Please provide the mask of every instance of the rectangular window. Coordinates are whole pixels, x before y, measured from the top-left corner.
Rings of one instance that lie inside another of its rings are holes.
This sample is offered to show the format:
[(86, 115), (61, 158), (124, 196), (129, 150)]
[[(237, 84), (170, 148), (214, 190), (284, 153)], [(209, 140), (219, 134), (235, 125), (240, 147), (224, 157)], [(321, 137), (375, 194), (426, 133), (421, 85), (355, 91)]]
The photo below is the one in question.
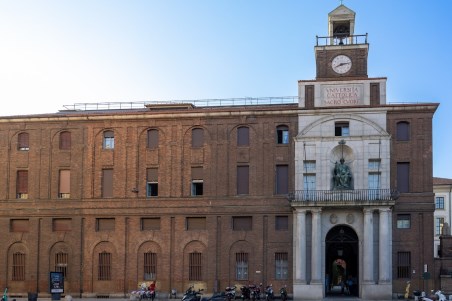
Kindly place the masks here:
[(12, 280), (15, 281), (24, 281), (25, 279), (25, 254), (23, 253), (18, 252), (13, 254), (12, 265)]
[(306, 85), (305, 88), (305, 107), (309, 109), (315, 108), (314, 107), (314, 85)]
[(275, 219), (275, 230), (278, 231), (287, 231), (288, 229), (288, 216), (276, 216)]
[(315, 198), (316, 182), (316, 174), (303, 174), (303, 198), (306, 200), (312, 200)]
[(409, 214), (398, 214), (397, 217), (397, 228), (400, 229), (408, 229), (411, 227), (411, 223), (410, 216)]
[(289, 186), (288, 181), (289, 172), (288, 169), (288, 165), (276, 165), (276, 187), (275, 191), (277, 195), (284, 194), (288, 194), (288, 190)]
[(54, 232), (61, 231), (71, 231), (72, 227), (72, 220), (69, 218), (54, 218), (52, 222), (52, 229)]
[(288, 253), (284, 252), (280, 253), (275, 253), (275, 279), (280, 280), (287, 280), (288, 278)]
[(96, 221), (96, 230), (97, 232), (106, 231), (114, 231), (115, 229), (115, 219), (113, 218), (97, 218)]
[(410, 180), (410, 163), (408, 162), (397, 162), (397, 187), (398, 191), (402, 193), (409, 192), (410, 188), (409, 184)]
[(242, 217), (233, 217), (233, 230), (236, 231), (251, 231), (252, 229), (252, 217), (248, 216), (243, 216), (245, 217), (240, 216)]
[(62, 252), (60, 252), (55, 254), (54, 267), (54, 271), (56, 272), (60, 272), (62, 273), (65, 280), (67, 279), (67, 275), (68, 275), (67, 271), (68, 267), (68, 253)]
[(335, 125), (335, 136), (350, 136), (349, 125), (349, 123), (347, 122), (336, 122)]
[(189, 253), (189, 281), (201, 281), (202, 279), (202, 253), (196, 252), (192, 252), (194, 253)]
[(152, 252), (146, 252), (148, 253), (144, 253), (144, 280), (150, 281), (154, 280), (155, 281), (156, 280), (157, 260), (157, 254)]
[(186, 220), (186, 229), (189, 230), (206, 230), (206, 218), (204, 217), (187, 217)]
[(11, 219), (10, 222), (10, 232), (29, 232), (29, 220), (27, 219)]
[(371, 83), (370, 86), (370, 102), (371, 106), (378, 106), (380, 103), (380, 84), (378, 83)]
[(236, 280), (248, 280), (248, 253), (236, 253)]
[(17, 170), (16, 194), (16, 198), (19, 199), (28, 199), (28, 171), (26, 170), (19, 170), (18, 172)]
[(161, 222), (159, 217), (156, 217), (152, 218), (141, 218), (141, 231), (160, 230), (161, 225), (160, 227)]
[(64, 198), (70, 198), (70, 174), (71, 174), (70, 170), (60, 170), (59, 173), (59, 190), (58, 197), (63, 199)]
[(435, 209), (444, 209), (444, 197), (436, 197), (435, 200)]
[(381, 183), (380, 182), (381, 174), (378, 172), (370, 172), (368, 175), (368, 186), (369, 192), (368, 190), (370, 200), (378, 200), (380, 197), (380, 187)]
[(111, 280), (111, 270), (112, 258), (111, 253), (105, 252), (101, 252), (103, 253), (99, 253), (98, 270), (98, 279), (96, 280)]
[(113, 169), (103, 169), (102, 172), (102, 197), (106, 198), (110, 198), (113, 197)]
[(249, 166), (237, 166), (237, 195), (248, 195), (249, 193)]
[(147, 197), (157, 197), (158, 195), (158, 168), (148, 168), (147, 171)]
[(316, 170), (316, 161), (314, 160), (304, 160), (303, 163), (303, 171), (306, 172), (315, 172)]
[(191, 186), (191, 195), (194, 196), (202, 196), (203, 194), (203, 167), (192, 167), (191, 170), (192, 181)]
[(397, 255), (397, 278), (410, 278), (411, 274), (411, 256), (410, 252), (398, 252)]
[(368, 163), (368, 167), (369, 171), (379, 171), (381, 166), (380, 167), (381, 163), (381, 160), (379, 159), (369, 159)]
[(435, 218), (435, 235), (438, 236), (442, 234), (442, 231), (445, 220), (443, 217), (439, 217)]

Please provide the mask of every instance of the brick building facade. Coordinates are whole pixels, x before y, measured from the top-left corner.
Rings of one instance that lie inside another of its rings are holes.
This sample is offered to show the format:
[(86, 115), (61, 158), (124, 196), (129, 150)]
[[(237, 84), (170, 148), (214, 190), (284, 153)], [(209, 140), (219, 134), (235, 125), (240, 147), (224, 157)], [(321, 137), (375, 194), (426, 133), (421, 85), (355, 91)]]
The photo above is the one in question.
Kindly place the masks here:
[(49, 295), (49, 273), (56, 271), (65, 274), (65, 293), (77, 296), (125, 296), (143, 282), (156, 281), (159, 293), (168, 294), (173, 288), (180, 293), (192, 284), (208, 293), (219, 291), (230, 285), (271, 284), (276, 288), (286, 285), (295, 299), (321, 299), (331, 292), (324, 281), (328, 276), (333, 286), (353, 275), (357, 289), (352, 293), (364, 299), (384, 299), (404, 291), (408, 280), (414, 289), (434, 288), (440, 275), (433, 273), (433, 227), (434, 199), (432, 183), (432, 118), (438, 104), (390, 104), (386, 102), (386, 78), (367, 77), (367, 36), (354, 35), (354, 12), (341, 5), (329, 14), (329, 34), (326, 45), (316, 45), (317, 79), (298, 81), (299, 95), (291, 99), (266, 99), (266, 103), (245, 104), (246, 100), (218, 105), (176, 103), (144, 104), (139, 108), (75, 107), (54, 114), (0, 117), (0, 226), (1, 232), (0, 261), (5, 270), (0, 275), (0, 285), (7, 287), (11, 296), (23, 296), (28, 292)]

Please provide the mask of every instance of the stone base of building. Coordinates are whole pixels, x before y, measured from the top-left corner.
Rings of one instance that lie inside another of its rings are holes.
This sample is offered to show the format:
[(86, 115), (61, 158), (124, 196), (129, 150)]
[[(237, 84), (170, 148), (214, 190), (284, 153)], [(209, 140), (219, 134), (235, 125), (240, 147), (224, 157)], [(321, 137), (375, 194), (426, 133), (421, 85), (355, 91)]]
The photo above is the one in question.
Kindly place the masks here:
[(294, 284), (293, 287), (293, 299), (296, 300), (322, 300), (324, 297), (323, 284), (321, 283), (313, 283), (311, 284)]
[(390, 283), (383, 284), (367, 283), (363, 283), (365, 284), (361, 284), (360, 291), (360, 298), (364, 300), (391, 300), (392, 298), (392, 284)]

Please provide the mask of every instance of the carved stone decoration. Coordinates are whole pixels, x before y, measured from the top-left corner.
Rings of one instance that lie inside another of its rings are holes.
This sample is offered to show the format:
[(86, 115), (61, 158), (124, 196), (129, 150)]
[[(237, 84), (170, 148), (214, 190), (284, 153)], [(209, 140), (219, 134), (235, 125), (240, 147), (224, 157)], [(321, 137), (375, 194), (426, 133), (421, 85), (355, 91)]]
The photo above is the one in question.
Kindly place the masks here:
[(338, 219), (337, 215), (333, 214), (331, 214), (330, 217), (330, 223), (332, 224), (336, 224)]
[(347, 223), (349, 224), (353, 224), (354, 222), (354, 215), (351, 213), (349, 213), (346, 218)]

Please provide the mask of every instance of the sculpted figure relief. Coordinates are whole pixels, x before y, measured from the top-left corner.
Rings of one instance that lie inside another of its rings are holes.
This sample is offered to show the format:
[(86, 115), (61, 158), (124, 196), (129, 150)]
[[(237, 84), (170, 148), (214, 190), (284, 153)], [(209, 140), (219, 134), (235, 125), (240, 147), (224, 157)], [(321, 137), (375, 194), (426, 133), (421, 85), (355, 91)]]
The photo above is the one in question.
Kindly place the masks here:
[(346, 189), (351, 189), (351, 183), (352, 175), (349, 167), (344, 163), (344, 158), (340, 158), (340, 163), (336, 162), (335, 167), (333, 173), (333, 178), (334, 188), (335, 190)]

